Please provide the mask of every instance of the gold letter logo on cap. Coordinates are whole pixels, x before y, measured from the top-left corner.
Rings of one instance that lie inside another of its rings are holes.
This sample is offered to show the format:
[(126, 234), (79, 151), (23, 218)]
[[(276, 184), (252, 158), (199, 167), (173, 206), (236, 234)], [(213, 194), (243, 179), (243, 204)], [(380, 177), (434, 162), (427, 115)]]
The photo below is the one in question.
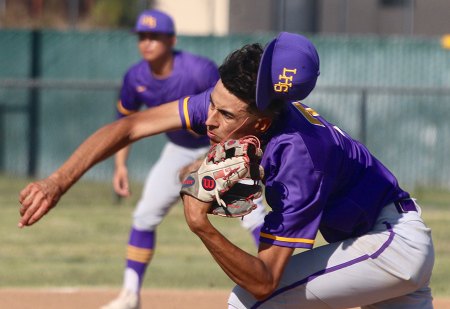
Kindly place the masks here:
[(276, 84), (274, 84), (274, 90), (277, 92), (288, 92), (291, 87), (292, 87), (292, 83), (293, 75), (295, 75), (297, 71), (297, 69), (291, 69), (283, 68), (283, 74), (279, 76), (279, 82)]
[(151, 16), (144, 16), (141, 20), (141, 24), (144, 25), (145, 25), (151, 28), (155, 28), (157, 23), (155, 18)]

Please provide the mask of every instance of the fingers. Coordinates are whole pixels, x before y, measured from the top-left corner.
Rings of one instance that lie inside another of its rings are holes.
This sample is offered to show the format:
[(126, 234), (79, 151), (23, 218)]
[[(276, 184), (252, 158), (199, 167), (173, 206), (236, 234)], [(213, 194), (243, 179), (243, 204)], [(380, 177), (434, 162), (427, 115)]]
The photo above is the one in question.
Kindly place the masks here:
[(45, 200), (41, 205), (39, 208), (38, 206), (35, 212), (34, 212), (28, 220), (27, 225), (29, 226), (40, 220), (43, 216), (47, 214), (49, 210), (48, 204)]
[(27, 209), (29, 207), (30, 207), (33, 201), (33, 198), (36, 192), (36, 189), (34, 184), (30, 184), (24, 189), (20, 192), (19, 197), (19, 202), (20, 202), (22, 206), (19, 210), (20, 214), (23, 215)]
[(130, 191), (128, 187), (128, 185), (121, 185), (117, 186), (114, 186), (114, 190), (119, 196), (124, 197), (129, 197), (131, 195)]
[(41, 219), (49, 210), (49, 206), (48, 202), (44, 200), (45, 201), (38, 201), (34, 202), (31, 206), (27, 208), (19, 222), (18, 227), (21, 228), (32, 225)]
[(38, 181), (30, 184), (19, 193), (19, 201), (22, 205), (19, 210), (21, 217), (18, 224), (19, 229), (25, 226), (29, 226), (40, 220), (52, 208), (56, 205), (61, 195), (61, 190), (53, 180), (49, 179)]
[(20, 193), (20, 201), (22, 205), (19, 211), (21, 216), (18, 226), (20, 228), (34, 224), (36, 222), (49, 211), (49, 202), (45, 199), (45, 195), (40, 191), (38, 186), (34, 184), (31, 184)]
[(113, 186), (114, 190), (118, 195), (123, 197), (127, 197), (131, 195), (129, 188), (128, 178), (126, 177), (115, 177), (113, 180)]

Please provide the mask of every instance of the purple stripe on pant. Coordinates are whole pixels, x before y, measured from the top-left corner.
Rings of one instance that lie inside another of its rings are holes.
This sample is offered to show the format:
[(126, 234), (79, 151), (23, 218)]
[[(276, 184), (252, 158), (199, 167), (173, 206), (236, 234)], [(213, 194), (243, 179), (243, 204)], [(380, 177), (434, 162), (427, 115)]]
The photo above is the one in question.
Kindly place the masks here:
[(306, 283), (309, 282), (322, 275), (336, 271), (353, 265), (366, 260), (371, 259), (375, 259), (392, 243), (395, 233), (392, 229), (391, 225), (387, 222), (383, 222), (386, 226), (390, 233), (389, 237), (377, 251), (371, 255), (366, 254), (354, 259), (344, 263), (328, 268), (319, 271), (290, 285), (277, 290), (273, 293), (269, 297), (262, 301), (257, 302), (250, 308), (257, 308), (261, 305), (268, 300), (289, 290)]

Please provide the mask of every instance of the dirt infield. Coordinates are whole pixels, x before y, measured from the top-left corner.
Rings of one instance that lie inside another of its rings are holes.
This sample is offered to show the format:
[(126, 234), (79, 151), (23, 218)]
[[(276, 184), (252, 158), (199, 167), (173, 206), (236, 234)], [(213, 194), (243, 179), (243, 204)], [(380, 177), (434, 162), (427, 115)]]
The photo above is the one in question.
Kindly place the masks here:
[[(7, 289), (0, 289), (0, 308), (11, 309), (51, 309), (55, 308), (62, 309), (96, 309), (110, 300), (117, 295), (118, 290), (114, 289), (60, 288), (62, 289)], [(226, 308), (226, 302), (229, 292), (225, 290), (189, 290), (145, 289), (142, 294), (142, 299), (143, 309), (147, 308), (158, 309), (172, 309), (186, 308), (207, 309)], [(436, 299), (434, 303), (436, 309), (450, 309), (450, 299)]]

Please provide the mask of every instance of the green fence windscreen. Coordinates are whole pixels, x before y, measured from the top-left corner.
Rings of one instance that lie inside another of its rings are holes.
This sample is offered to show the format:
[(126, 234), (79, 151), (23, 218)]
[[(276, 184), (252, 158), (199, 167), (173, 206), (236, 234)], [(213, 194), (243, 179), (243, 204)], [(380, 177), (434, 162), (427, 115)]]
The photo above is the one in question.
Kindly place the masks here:
[[(419, 185), (432, 185), (450, 187), (450, 127), (450, 51), (441, 48), (438, 38), (310, 36), (320, 53), (321, 73), (316, 90), (304, 101), (337, 125), (365, 143), (398, 177), (401, 183), (408, 187)], [(113, 120), (118, 91), (122, 77), (129, 66), (139, 60), (134, 34), (121, 31), (86, 32), (64, 31), (51, 31), (1, 30), (0, 38), (0, 171), (26, 176), (30, 159), (30, 132), (36, 132), (36, 177), (46, 176), (61, 164), (83, 140), (101, 126)], [(211, 58), (218, 64), (232, 51), (248, 43), (258, 42), (265, 45), (275, 34), (258, 34), (245, 36), (199, 37), (179, 36), (177, 44), (178, 48)], [(162, 135), (135, 143), (128, 162), (132, 179), (143, 181), (150, 165), (155, 162), (166, 139)], [(112, 159), (97, 166), (84, 177), (109, 181), (112, 176)], [(36, 127), (30, 128), (29, 102), (36, 102)], [(33, 76), (33, 71), (38, 79), (48, 83), (31, 86), (24, 81)], [(105, 83), (100, 87), (95, 86), (99, 81)]]

